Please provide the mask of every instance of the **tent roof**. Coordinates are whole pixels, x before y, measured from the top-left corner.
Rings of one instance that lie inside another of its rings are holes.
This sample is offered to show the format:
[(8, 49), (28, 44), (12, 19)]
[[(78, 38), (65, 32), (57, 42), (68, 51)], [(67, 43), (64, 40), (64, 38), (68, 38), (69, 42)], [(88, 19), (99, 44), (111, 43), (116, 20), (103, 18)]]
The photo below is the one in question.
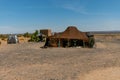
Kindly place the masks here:
[(67, 39), (65, 38), (70, 39), (77, 39), (86, 40), (84, 41), (88, 40), (88, 38), (86, 34), (86, 33), (80, 31), (74, 26), (69, 26), (64, 32), (58, 33), (57, 33), (53, 36), (51, 37), (58, 38), (63, 38)]

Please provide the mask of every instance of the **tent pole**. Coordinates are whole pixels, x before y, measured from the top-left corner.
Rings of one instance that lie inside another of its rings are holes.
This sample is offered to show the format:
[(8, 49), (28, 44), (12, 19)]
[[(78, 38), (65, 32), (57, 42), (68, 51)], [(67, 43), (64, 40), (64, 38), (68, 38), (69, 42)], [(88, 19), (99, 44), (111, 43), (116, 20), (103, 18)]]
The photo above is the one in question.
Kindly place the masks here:
[(58, 47), (60, 47), (60, 38), (58, 42)]
[(85, 42), (83, 40), (83, 46), (85, 49)]
[(70, 45), (69, 40), (68, 38), (68, 42), (67, 46), (69, 47)]

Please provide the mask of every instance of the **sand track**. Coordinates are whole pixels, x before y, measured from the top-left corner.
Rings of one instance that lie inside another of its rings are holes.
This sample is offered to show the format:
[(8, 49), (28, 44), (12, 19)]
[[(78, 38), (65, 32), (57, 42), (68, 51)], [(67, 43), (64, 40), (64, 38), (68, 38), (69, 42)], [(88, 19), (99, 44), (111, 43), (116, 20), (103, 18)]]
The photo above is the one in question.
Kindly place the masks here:
[(53, 48), (41, 49), (40, 47), (44, 45), (44, 43), (23, 43), (10, 45), (6, 45), (0, 46), (0, 80), (119, 80), (120, 78), (119, 76), (120, 72), (120, 41), (115, 41), (109, 41), (108, 42), (104, 41), (99, 41), (95, 44), (97, 44), (96, 48), (91, 49), (85, 48)]
[(98, 70), (100, 69), (92, 71), (87, 74), (84, 75), (83, 78), (81, 76), (79, 80), (120, 80), (120, 67), (113, 67), (109, 68), (102, 69)]

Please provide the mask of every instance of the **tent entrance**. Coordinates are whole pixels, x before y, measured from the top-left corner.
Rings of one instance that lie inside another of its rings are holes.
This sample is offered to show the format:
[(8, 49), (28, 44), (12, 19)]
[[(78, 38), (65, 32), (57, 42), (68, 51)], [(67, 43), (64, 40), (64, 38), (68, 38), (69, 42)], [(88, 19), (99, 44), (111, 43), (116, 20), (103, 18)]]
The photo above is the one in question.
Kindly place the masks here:
[(66, 39), (62, 39), (62, 46), (65, 47), (69, 47), (68, 44), (68, 40)]
[(70, 47), (75, 47), (80, 46), (84, 46), (83, 40), (72, 39), (68, 42), (70, 43)]
[(76, 47), (80, 46), (84, 47), (84, 41), (83, 40), (73, 39), (62, 39), (61, 43), (62, 41), (62, 46), (65, 47)]

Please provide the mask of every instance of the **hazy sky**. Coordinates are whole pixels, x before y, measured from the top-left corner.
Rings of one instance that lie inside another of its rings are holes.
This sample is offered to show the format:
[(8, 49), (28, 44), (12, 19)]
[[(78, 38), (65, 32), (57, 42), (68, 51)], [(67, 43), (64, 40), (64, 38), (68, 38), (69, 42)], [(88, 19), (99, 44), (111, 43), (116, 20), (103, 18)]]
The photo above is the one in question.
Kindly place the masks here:
[(98, 30), (96, 31), (107, 30), (120, 30), (120, 0), (0, 0), (0, 33), (15, 33), (32, 32), (37, 29), (41, 29), (48, 28), (53, 30), (51, 31), (62, 31), (67, 28), (66, 27), (70, 25), (77, 26), (79, 30), (84, 31), (93, 31)]

